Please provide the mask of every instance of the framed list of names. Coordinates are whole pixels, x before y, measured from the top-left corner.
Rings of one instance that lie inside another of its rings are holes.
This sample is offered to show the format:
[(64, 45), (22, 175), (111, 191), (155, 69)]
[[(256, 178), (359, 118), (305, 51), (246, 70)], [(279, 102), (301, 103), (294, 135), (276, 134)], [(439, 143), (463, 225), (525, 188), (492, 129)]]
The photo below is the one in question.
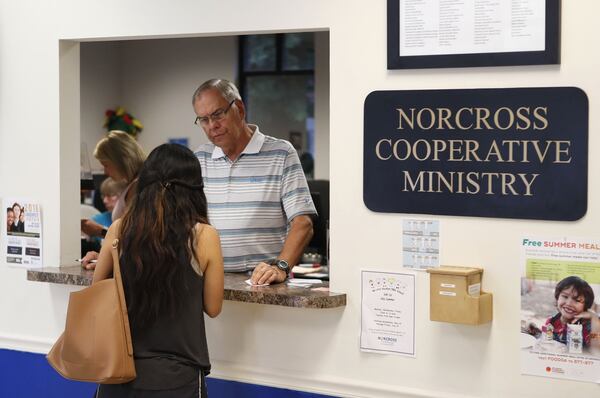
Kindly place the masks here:
[(515, 0), (507, 1), (485, 0), (388, 0), (388, 69), (494, 66), (540, 64), (559, 64), (558, 42), (559, 38), (559, 0)]

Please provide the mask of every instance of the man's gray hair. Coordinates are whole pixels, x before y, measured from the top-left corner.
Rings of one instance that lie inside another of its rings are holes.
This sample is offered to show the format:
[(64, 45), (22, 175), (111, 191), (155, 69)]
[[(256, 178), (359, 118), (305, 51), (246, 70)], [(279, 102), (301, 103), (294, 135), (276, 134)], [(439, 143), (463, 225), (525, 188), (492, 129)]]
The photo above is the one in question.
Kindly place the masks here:
[(205, 82), (198, 87), (194, 93), (192, 100), (192, 104), (195, 104), (196, 100), (200, 97), (203, 92), (212, 89), (216, 89), (220, 92), (224, 99), (228, 102), (235, 100), (241, 100), (241, 97), (239, 93), (238, 89), (231, 81), (224, 79), (210, 79)]

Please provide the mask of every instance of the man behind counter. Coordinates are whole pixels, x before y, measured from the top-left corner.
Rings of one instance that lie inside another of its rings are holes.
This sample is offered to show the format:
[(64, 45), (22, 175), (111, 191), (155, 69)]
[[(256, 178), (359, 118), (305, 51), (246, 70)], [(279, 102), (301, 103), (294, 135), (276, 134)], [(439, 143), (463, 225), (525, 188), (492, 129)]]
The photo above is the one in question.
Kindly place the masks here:
[(201, 165), (208, 205), (209, 221), (218, 231), (221, 239), (225, 271), (238, 272), (253, 270), (251, 280), (255, 284), (284, 282), (290, 270), (297, 263), (313, 234), (312, 219), (316, 212), (297, 153), (289, 142), (265, 135), (259, 131), (258, 126), (247, 123), (245, 106), (235, 85), (225, 79), (211, 79), (202, 84), (194, 93), (192, 104), (197, 117), (194, 122), (203, 129), (211, 143), (202, 145), (195, 153)]

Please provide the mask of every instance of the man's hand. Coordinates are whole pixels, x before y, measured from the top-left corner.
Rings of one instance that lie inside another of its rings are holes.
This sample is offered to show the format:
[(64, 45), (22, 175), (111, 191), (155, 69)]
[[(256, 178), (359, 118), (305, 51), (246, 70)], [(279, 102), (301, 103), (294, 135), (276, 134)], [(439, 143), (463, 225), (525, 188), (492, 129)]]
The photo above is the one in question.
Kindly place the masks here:
[(254, 285), (264, 284), (268, 284), (284, 282), (287, 277), (285, 271), (281, 270), (276, 266), (262, 262), (257, 265), (252, 274), (251, 280)]
[[(99, 253), (94, 251), (90, 251), (86, 253), (86, 255), (82, 258), (81, 263), (82, 267), (87, 270), (94, 270), (96, 266), (96, 261), (99, 257)], [(91, 261), (94, 260), (94, 262)]]

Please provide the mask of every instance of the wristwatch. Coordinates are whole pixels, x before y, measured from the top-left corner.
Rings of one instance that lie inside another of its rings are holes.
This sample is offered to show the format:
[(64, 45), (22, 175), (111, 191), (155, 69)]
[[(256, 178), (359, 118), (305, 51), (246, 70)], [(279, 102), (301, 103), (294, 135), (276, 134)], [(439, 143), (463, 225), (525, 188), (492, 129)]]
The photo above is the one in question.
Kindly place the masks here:
[(284, 260), (280, 259), (277, 259), (271, 264), (282, 270), (286, 273), (286, 279), (289, 275), (290, 269), (288, 262)]

